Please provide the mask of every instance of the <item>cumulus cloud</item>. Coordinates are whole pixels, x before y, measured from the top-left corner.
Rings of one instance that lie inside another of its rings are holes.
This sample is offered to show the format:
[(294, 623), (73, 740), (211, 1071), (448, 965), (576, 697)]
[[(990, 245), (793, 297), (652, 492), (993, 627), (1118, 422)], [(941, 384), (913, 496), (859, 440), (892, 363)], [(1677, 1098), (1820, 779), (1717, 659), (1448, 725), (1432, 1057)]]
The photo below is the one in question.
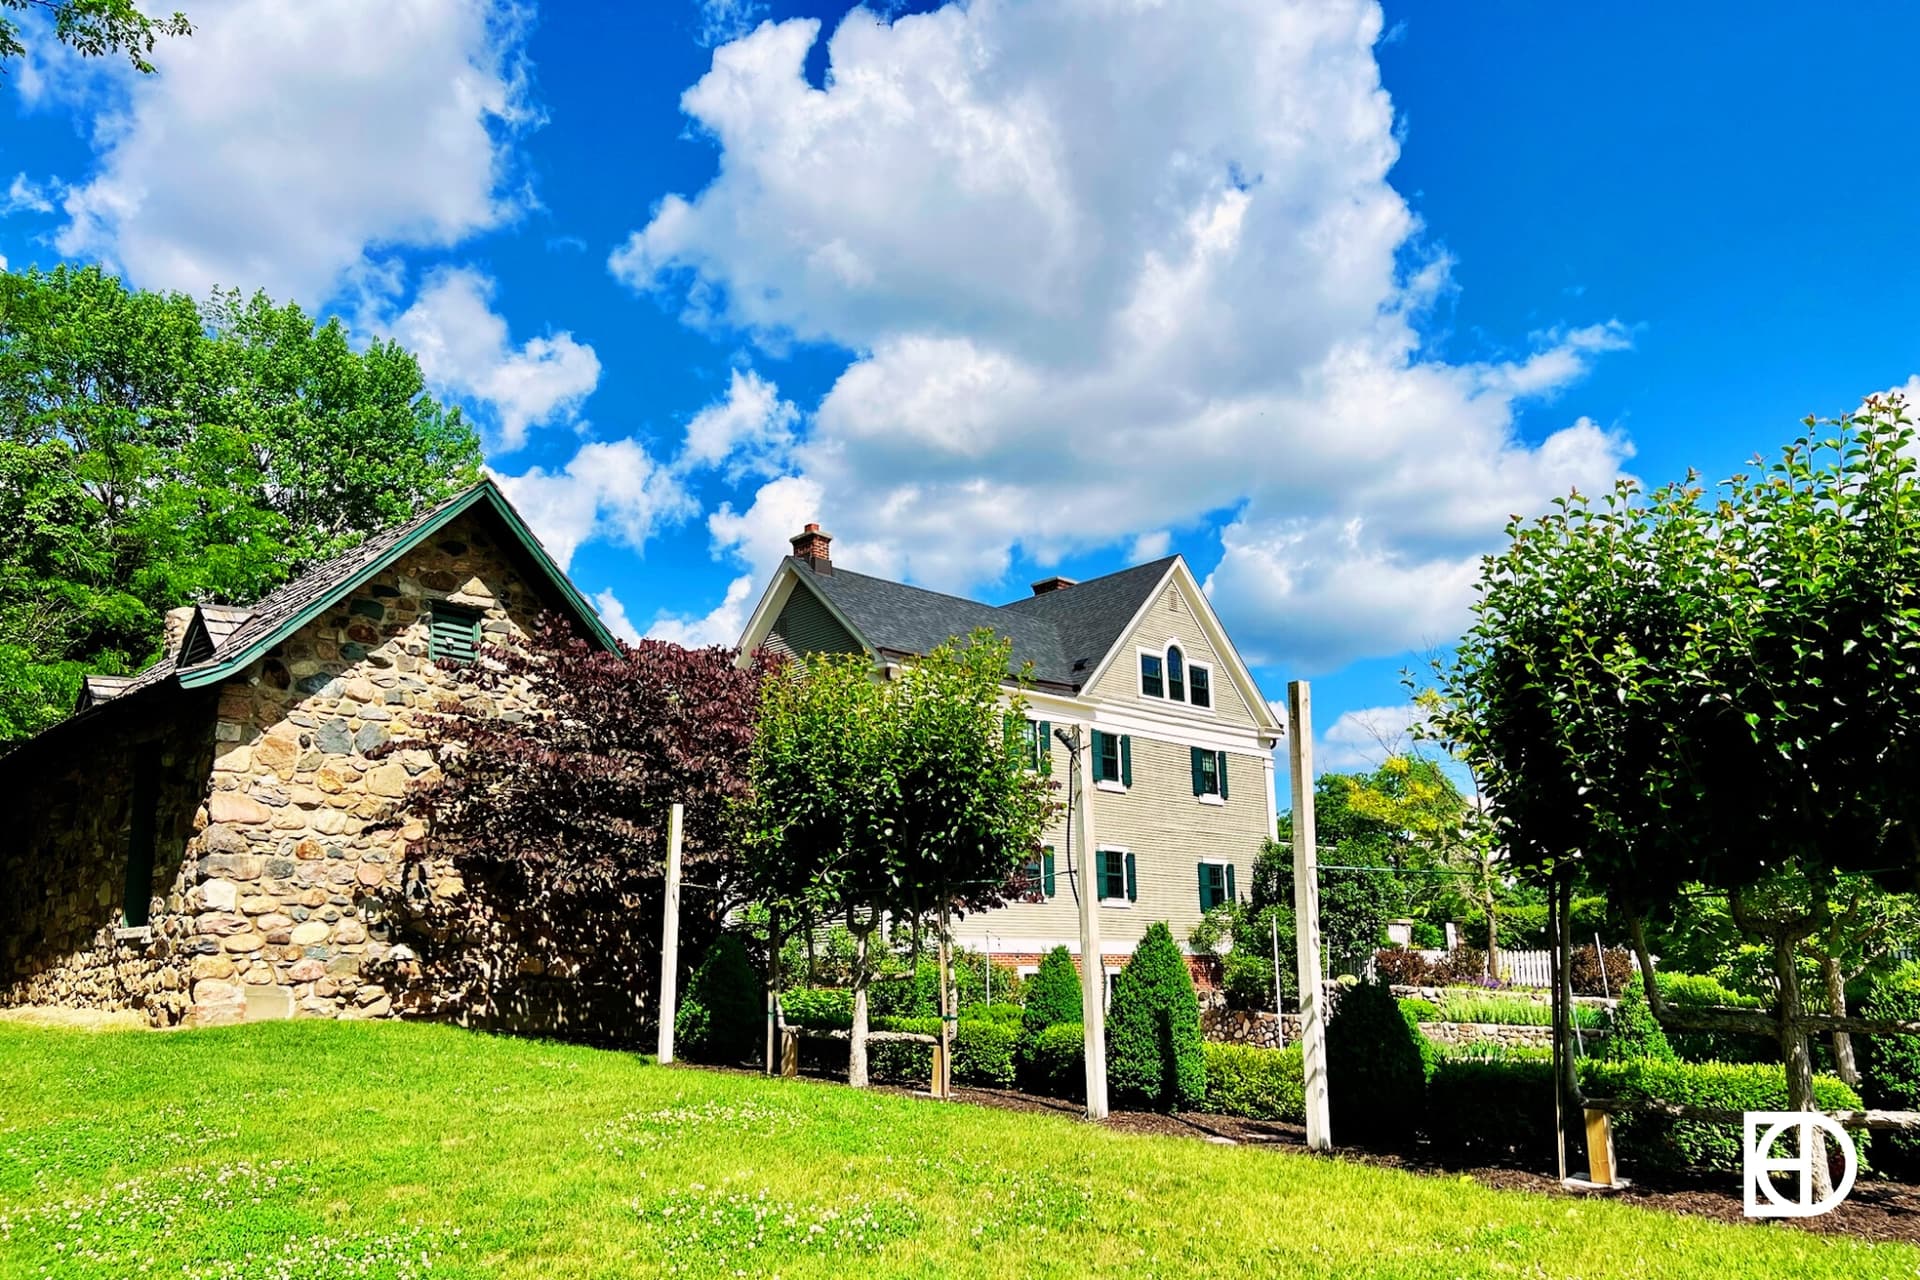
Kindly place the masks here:
[(590, 540), (607, 539), (641, 552), (656, 529), (688, 518), (699, 509), (670, 469), (655, 460), (641, 441), (631, 439), (583, 444), (564, 468), (552, 470), (536, 466), (517, 476), (494, 473), (494, 477), (558, 564), (565, 570), (578, 547)]
[(13, 178), (0, 202), (0, 215), (8, 215), (21, 212), (50, 213), (54, 208), (53, 198), (56, 192), (48, 186), (32, 180), (23, 171)]
[(768, 7), (762, 0), (696, 0), (698, 25), (695, 39), (705, 47), (713, 47), (736, 39), (750, 31), (767, 17)]
[(655, 619), (647, 634), (649, 638), (667, 641), (691, 648), (715, 645), (730, 646), (736, 643), (744, 629), (753, 603), (752, 594), (757, 581), (752, 575), (741, 575), (729, 583), (722, 601), (707, 615), (676, 615), (664, 612)]
[(510, 137), (534, 121), (521, 62), (525, 10), (504, 0), (346, 0), (324, 5), (258, 0), (205, 0), (194, 8), (195, 35), (168, 43), (155, 76), (120, 75), (108, 91), (90, 94), (99, 157), (95, 173), (67, 189), (57, 246), (64, 255), (104, 257), (140, 284), (202, 293), (214, 285), (257, 288), (314, 305), (327, 301), (373, 245), (448, 246), (512, 216), (522, 204), (510, 172)]
[(641, 637), (632, 623), (622, 601), (621, 602), (610, 587), (593, 595), (593, 603), (603, 622), (617, 637), (630, 643), (635, 643)]
[(583, 399), (596, 388), (602, 368), (593, 348), (563, 331), (512, 344), (506, 320), (492, 309), (493, 281), (474, 268), (444, 268), (428, 276), (408, 308), (381, 327), (418, 355), (424, 374), (435, 386), (487, 405), (496, 422), (495, 452), (510, 453), (524, 446), (530, 428), (572, 416)]
[(1345, 712), (1324, 730), (1316, 747), (1316, 772), (1348, 772), (1377, 769), (1391, 756), (1408, 752), (1414, 747), (1414, 728), (1425, 721), (1425, 713), (1411, 703), (1358, 709)]
[(1553, 400), (1631, 335), (1613, 322), (1540, 331), (1511, 356), (1447, 363), (1423, 348), (1419, 319), (1452, 283), (1445, 254), (1423, 250), (1418, 221), (1387, 179), (1398, 152), (1393, 112), (1373, 56), (1381, 15), (1372, 3), (1223, 3), (1200, 22), (1175, 6), (980, 1), (885, 23), (858, 9), (831, 32), (825, 88), (808, 83), (804, 61), (822, 29), (810, 19), (768, 24), (721, 48), (682, 106), (721, 151), (716, 177), (697, 193), (666, 195), (610, 258), (610, 270), (632, 287), (678, 299), (688, 323), (780, 342), (834, 342), (856, 356), (813, 411), (786, 473), (708, 521), (717, 549), (755, 567), (772, 562), (804, 519), (828, 524), (844, 563), (957, 591), (1001, 580), (1018, 550), (1039, 561), (1106, 546), (1152, 551), (1162, 532), (1231, 511), (1211, 594), (1251, 657), (1312, 669), (1457, 632), (1474, 557), (1494, 544), (1506, 517), (1569, 487), (1606, 485), (1631, 453), (1619, 432), (1569, 414), (1555, 430), (1521, 435), (1519, 410)]
[(689, 422), (679, 462), (683, 469), (708, 468), (725, 470), (728, 479), (736, 482), (749, 475), (773, 476), (784, 468), (800, 416), (797, 407), (780, 397), (777, 386), (749, 370), (734, 369), (726, 397), (702, 409)]

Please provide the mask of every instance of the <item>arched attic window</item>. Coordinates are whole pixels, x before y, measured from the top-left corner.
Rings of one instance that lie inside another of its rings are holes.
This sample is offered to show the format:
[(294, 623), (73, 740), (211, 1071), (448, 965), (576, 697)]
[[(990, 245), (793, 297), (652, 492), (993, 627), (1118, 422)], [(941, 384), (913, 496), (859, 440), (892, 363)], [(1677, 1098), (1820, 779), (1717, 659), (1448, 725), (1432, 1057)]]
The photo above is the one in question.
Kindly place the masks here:
[(1182, 650), (1176, 645), (1170, 645), (1167, 650), (1167, 676), (1168, 698), (1178, 701), (1185, 701), (1185, 670)]

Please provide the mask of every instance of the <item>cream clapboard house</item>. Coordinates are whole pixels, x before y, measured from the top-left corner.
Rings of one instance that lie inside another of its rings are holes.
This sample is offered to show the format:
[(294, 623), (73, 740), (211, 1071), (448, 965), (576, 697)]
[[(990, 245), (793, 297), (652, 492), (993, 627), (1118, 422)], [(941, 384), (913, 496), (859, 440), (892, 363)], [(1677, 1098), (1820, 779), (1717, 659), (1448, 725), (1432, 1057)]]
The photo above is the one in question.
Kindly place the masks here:
[[(824, 652), (869, 654), (881, 671), (983, 626), (1013, 640), (1013, 669), (1031, 663), (1028, 728), (1038, 765), (1066, 782), (1070, 756), (1051, 729), (1075, 725), (1090, 729), (1096, 791), (1091, 797), (1104, 967), (1116, 973), (1151, 922), (1165, 920), (1182, 945), (1206, 908), (1250, 892), (1253, 859), (1274, 828), (1275, 780), (1272, 753), (1282, 730), (1183, 559), (1176, 555), (1081, 583), (1054, 577), (1034, 584), (1032, 596), (998, 607), (840, 569), (829, 557), (830, 535), (809, 524), (766, 589), (740, 640), (742, 654), (764, 647), (797, 658)], [(955, 925), (958, 942), (1030, 972), (1051, 948), (1063, 944), (1078, 957), (1079, 924), (1062, 809), (1031, 878), (1039, 889), (1027, 899), (966, 918)], [(1210, 983), (1212, 966), (1196, 958), (1195, 977)]]

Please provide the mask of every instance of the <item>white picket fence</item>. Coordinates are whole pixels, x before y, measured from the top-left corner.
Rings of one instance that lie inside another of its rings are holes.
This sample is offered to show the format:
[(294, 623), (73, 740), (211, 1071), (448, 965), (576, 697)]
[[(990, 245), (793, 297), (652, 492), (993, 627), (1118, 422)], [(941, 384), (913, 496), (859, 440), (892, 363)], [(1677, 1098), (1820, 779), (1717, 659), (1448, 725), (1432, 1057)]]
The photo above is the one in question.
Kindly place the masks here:
[[(1546, 950), (1515, 950), (1501, 949), (1498, 954), (1498, 971), (1502, 979), (1515, 986), (1546, 988), (1551, 985), (1550, 978), (1551, 969), (1550, 952)], [(1434, 949), (1421, 949), (1417, 952), (1431, 963), (1446, 959), (1448, 951)], [(1372, 973), (1372, 960), (1368, 961), (1368, 972)]]

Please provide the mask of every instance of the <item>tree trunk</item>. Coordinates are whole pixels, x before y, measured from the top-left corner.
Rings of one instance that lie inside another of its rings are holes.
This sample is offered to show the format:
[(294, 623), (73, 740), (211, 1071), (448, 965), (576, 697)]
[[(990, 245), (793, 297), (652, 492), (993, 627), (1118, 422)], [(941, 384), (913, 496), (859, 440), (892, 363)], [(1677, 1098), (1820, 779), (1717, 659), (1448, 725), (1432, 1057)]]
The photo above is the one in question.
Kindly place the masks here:
[(849, 1083), (852, 1087), (865, 1088), (870, 1084), (868, 1060), (868, 1037), (869, 1029), (868, 998), (869, 976), (868, 953), (871, 928), (859, 930), (856, 934), (856, 953), (853, 977), (853, 1008), (849, 1066)]
[[(1779, 1000), (1779, 1036), (1785, 1062), (1789, 1110), (1807, 1112), (1817, 1110), (1813, 1092), (1811, 1056), (1805, 1029), (1801, 1023), (1805, 1011), (1795, 962), (1796, 940), (1788, 930), (1782, 928), (1773, 938), (1773, 961)], [(1808, 1132), (1814, 1147), (1809, 1155), (1812, 1168), (1812, 1191), (1815, 1199), (1824, 1199), (1831, 1190), (1824, 1135), (1816, 1129)]]
[(1488, 976), (1498, 979), (1500, 974), (1498, 961), (1497, 924), (1490, 858), (1482, 858), (1482, 888), (1487, 920), (1487, 956)]
[[(1845, 979), (1838, 961), (1829, 954), (1822, 954), (1819, 961), (1826, 989), (1828, 1012), (1837, 1017), (1847, 1017)], [(1835, 1030), (1832, 1035), (1836, 1069), (1843, 1082), (1857, 1089), (1861, 1083), (1850, 1032)]]
[(938, 1049), (939, 1069), (936, 1085), (936, 1095), (944, 1099), (951, 1096), (952, 1013), (951, 976), (951, 953), (949, 933), (949, 909), (943, 901), (940, 917), (938, 955), (938, 979), (939, 987), (938, 1008), (940, 1020)]
[(780, 1075), (781, 1038), (779, 1020), (780, 956), (782, 939), (779, 930), (779, 914), (777, 910), (770, 910), (768, 927), (769, 939), (766, 1046), (765, 1066), (768, 1076)]

